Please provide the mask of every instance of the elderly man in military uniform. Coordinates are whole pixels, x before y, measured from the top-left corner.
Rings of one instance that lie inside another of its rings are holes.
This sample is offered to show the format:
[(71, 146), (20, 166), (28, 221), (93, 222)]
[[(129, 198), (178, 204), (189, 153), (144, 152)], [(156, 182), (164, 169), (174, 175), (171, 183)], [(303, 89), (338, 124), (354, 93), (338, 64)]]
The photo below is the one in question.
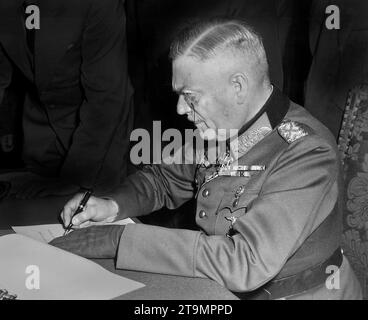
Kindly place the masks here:
[[(117, 258), (117, 268), (165, 274), (212, 279), (244, 299), (361, 299), (361, 290), (352, 269), (340, 249), (341, 226), (340, 195), (341, 182), (338, 153), (334, 139), (326, 128), (301, 107), (292, 102), (270, 83), (266, 55), (260, 36), (240, 20), (209, 20), (190, 25), (178, 34), (171, 47), (173, 74), (173, 88), (179, 95), (177, 112), (193, 121), (204, 139), (224, 139), (219, 132), (238, 129), (238, 139), (228, 138), (226, 151), (215, 164), (206, 162), (194, 164), (149, 165), (131, 176), (116, 190), (102, 198), (91, 197), (84, 212), (72, 217), (83, 195), (77, 195), (65, 205), (61, 216), (66, 226), (72, 221), (77, 230), (54, 240), (51, 244), (89, 258)], [(131, 224), (124, 226), (95, 226), (101, 222), (145, 215), (162, 207), (175, 208), (196, 197), (196, 222), (199, 230), (172, 229), (142, 224)]]

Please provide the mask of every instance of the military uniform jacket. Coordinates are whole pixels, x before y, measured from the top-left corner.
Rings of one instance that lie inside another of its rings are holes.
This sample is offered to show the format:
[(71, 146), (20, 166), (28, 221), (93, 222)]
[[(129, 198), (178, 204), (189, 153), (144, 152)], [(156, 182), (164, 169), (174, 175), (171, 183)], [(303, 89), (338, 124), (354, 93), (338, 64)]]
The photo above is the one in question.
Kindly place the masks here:
[(276, 277), (284, 277), (306, 269), (328, 258), (339, 245), (341, 230), (340, 212), (338, 208), (339, 180), (340, 173), (337, 149), (333, 138), (326, 128), (301, 107), (291, 102), (275, 88), (264, 108), (273, 130), (239, 158), (239, 165), (265, 165), (265, 170), (252, 172), (251, 177), (223, 176), (205, 181), (212, 169), (193, 165), (152, 165), (129, 177), (111, 196), (119, 204), (121, 217), (136, 216), (149, 213), (163, 207), (176, 208), (192, 197), (196, 197), (196, 221), (200, 231), (172, 229), (141, 224), (127, 225), (121, 237), (117, 259), (117, 268), (193, 277), (207, 277), (236, 292), (255, 290)]

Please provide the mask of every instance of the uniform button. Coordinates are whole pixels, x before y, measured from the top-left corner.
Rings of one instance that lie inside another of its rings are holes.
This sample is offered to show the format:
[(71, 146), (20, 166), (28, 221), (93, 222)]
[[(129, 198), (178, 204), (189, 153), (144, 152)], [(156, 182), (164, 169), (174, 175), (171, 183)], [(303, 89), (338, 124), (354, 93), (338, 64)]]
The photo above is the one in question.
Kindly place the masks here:
[(237, 207), (239, 202), (239, 199), (237, 198), (235, 199), (234, 199), (233, 203), (233, 207)]
[(210, 194), (209, 190), (208, 189), (204, 189), (202, 192), (202, 196), (205, 198), (209, 196)]
[(202, 219), (207, 217), (207, 215), (205, 211), (203, 210), (202, 209), (199, 213), (199, 217)]

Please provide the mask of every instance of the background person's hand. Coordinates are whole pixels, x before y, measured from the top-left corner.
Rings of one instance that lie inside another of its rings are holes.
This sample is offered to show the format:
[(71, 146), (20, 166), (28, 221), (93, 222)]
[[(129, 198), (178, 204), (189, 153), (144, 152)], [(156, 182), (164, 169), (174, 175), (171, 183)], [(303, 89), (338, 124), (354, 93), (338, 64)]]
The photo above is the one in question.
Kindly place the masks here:
[[(93, 225), (97, 225), (106, 222), (112, 222), (117, 215), (119, 210), (119, 208), (115, 201), (108, 199), (103, 199), (91, 196), (87, 203), (85, 210), (73, 218), (73, 228), (82, 228), (87, 227)], [(63, 222), (66, 228), (69, 224), (73, 215), (77, 209), (83, 197), (82, 193), (76, 195), (70, 200), (65, 205), (61, 214), (61, 218)]]
[(12, 151), (13, 151), (14, 147), (14, 138), (13, 134), (8, 134), (1, 136), (0, 141), (1, 139), (1, 148), (3, 152), (8, 153)]
[(124, 226), (116, 225), (110, 225), (108, 226), (97, 226), (76, 230), (71, 232), (65, 236), (59, 237), (52, 240), (49, 244), (59, 248), (84, 257), (87, 258), (114, 258), (116, 255), (121, 236), (124, 230)]

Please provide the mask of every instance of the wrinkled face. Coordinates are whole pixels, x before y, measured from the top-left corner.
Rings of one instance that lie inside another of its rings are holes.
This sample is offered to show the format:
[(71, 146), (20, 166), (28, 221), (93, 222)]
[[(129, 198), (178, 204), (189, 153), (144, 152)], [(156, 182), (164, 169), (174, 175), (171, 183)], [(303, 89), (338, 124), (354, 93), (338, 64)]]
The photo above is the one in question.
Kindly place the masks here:
[(187, 115), (189, 121), (193, 122), (198, 129), (202, 138), (210, 140), (215, 139), (223, 140), (224, 130), (217, 131), (220, 129), (234, 129), (231, 122), (230, 110), (233, 103), (231, 87), (228, 82), (228, 77), (223, 74), (221, 67), (212, 62), (200, 62), (190, 57), (184, 56), (176, 59), (173, 63), (173, 89), (178, 93), (179, 97), (177, 107), (178, 114), (183, 115)]

